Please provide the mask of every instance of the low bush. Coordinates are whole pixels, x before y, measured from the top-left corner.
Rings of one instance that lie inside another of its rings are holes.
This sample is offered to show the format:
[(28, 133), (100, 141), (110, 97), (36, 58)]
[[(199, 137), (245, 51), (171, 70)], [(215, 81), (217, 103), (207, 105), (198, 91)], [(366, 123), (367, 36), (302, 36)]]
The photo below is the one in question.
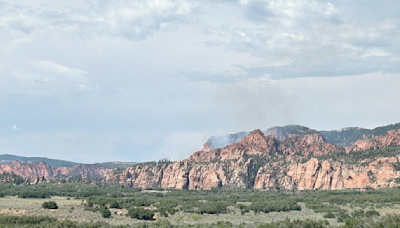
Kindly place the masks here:
[(99, 210), (101, 211), (100, 212), (103, 218), (110, 218), (111, 214), (110, 210), (106, 209), (108, 208), (103, 208)]
[(51, 201), (47, 201), (49, 202), (44, 202), (42, 205), (43, 208), (46, 209), (58, 209), (58, 207), (56, 203), (57, 202)]
[(154, 211), (149, 210), (141, 208), (138, 208), (134, 207), (129, 209), (128, 212), (127, 216), (138, 219), (143, 220), (153, 220), (154, 215)]
[(51, 196), (48, 193), (40, 191), (41, 192), (36, 192), (32, 191), (28, 192), (29, 191), (23, 191), (25, 192), (21, 192), (18, 194), (18, 198), (48, 198)]
[(112, 208), (121, 209), (120, 205), (119, 205), (118, 201), (114, 200), (110, 202), (110, 206), (108, 207)]
[(380, 216), (379, 212), (374, 210), (370, 210), (365, 213), (366, 217), (379, 216)]
[(192, 214), (191, 216), (194, 221), (197, 221), (201, 219), (203, 217), (201, 215), (197, 214)]
[(331, 212), (326, 213), (328, 214), (323, 215), (324, 218), (335, 218), (335, 215)]

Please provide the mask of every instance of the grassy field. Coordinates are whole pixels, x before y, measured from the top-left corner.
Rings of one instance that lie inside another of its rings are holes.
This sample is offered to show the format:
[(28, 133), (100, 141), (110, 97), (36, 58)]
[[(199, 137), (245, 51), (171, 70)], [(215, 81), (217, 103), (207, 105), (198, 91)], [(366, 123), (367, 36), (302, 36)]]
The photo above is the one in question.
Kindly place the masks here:
[[(96, 227), (122, 226), (127, 227), (209, 227), (287, 227), (288, 220), (292, 221), (293, 227), (378, 227), (380, 226), (348, 225), (357, 222), (372, 224), (390, 219), (400, 219), (400, 188), (373, 190), (362, 192), (356, 190), (336, 191), (319, 191), (277, 192), (242, 190), (233, 191), (223, 190), (201, 191), (176, 191), (140, 190), (128, 189), (120, 187), (108, 188), (72, 183), (62, 185), (50, 184), (26, 186), (0, 185), (0, 190), (5, 196), (0, 198), (0, 219), (15, 216), (22, 218), (32, 216), (46, 216), (57, 220), (47, 223), (39, 223), (46, 227), (52, 227), (54, 221), (63, 222), (71, 221), (75, 224), (84, 224), (83, 227), (97, 223)], [(150, 212), (154, 214), (154, 218), (150, 220), (137, 219), (131, 210), (139, 208), (143, 212)], [(57, 203), (59, 209), (42, 209), (42, 203), (52, 201)], [(299, 223), (306, 220), (314, 221), (320, 224), (310, 226)], [(103, 218), (101, 210), (109, 210), (111, 214), (110, 218)], [(48, 197), (46, 198), (28, 198), (30, 197)], [(391, 214), (395, 217), (384, 217)], [(161, 226), (160, 220), (164, 222)], [(283, 225), (278, 223), (283, 221)], [(43, 227), (39, 225), (35, 227)]]
[[(18, 198), (17, 196), (7, 196), (0, 199), (0, 215), (33, 216), (39, 215), (53, 217), (60, 221), (69, 220), (79, 222), (104, 222), (114, 226), (123, 225), (129, 225), (133, 226), (143, 223), (143, 221), (126, 217), (127, 209), (116, 209), (110, 208), (111, 214), (111, 218), (103, 218), (99, 212), (93, 212), (85, 210), (85, 200), (66, 197), (53, 196), (49, 199)], [(228, 213), (216, 215), (214, 214), (203, 214), (194, 218), (193, 213), (178, 212), (171, 216), (161, 219), (169, 221), (172, 225), (182, 225), (209, 224), (216, 223), (220, 221), (228, 221), (235, 225), (245, 224), (251, 227), (261, 224), (287, 220), (304, 220), (308, 219), (313, 220), (327, 220), (331, 226), (340, 226), (344, 223), (338, 223), (335, 218), (323, 218), (324, 213), (316, 213), (311, 209), (308, 208), (304, 202), (297, 202), (301, 207), (301, 211), (275, 212), (265, 213), (261, 212), (256, 214), (252, 211), (242, 214), (239, 208), (232, 206), (228, 206)], [(400, 214), (400, 206), (396, 206), (376, 208), (369, 207), (377, 210), (381, 215), (390, 214)], [(42, 204), (50, 200), (55, 201), (59, 208), (51, 210), (41, 208)], [(339, 207), (350, 212), (361, 209), (360, 207), (353, 207), (349, 205)], [(160, 214), (156, 213), (155, 218), (161, 218)], [(156, 207), (147, 207), (145, 208), (156, 210)], [(246, 202), (241, 202), (238, 204), (246, 204)], [(146, 192), (140, 194), (146, 195)]]
[[(111, 213), (111, 218), (103, 218), (99, 212), (94, 213), (90, 211), (84, 210), (84, 204), (81, 199), (73, 199), (67, 200), (67, 197), (52, 196), (51, 199), (29, 199), (19, 198), (15, 196), (7, 196), (0, 199), (0, 215), (36, 216), (39, 215), (47, 216), (56, 218), (61, 221), (66, 220), (81, 222), (90, 222), (99, 221), (106, 222), (112, 225), (133, 225), (144, 222), (139, 220), (130, 218), (126, 216), (128, 210), (124, 209), (110, 209)], [(176, 225), (206, 223), (215, 223), (219, 221), (229, 221), (236, 225), (243, 223), (250, 224), (268, 223), (276, 221), (282, 221), (286, 219), (309, 219), (324, 220), (322, 213), (314, 213), (313, 210), (306, 208), (305, 203), (298, 203), (302, 206), (302, 211), (278, 212), (273, 212), (266, 214), (261, 212), (257, 214), (251, 211), (242, 215), (240, 209), (230, 206), (228, 214), (221, 214), (217, 215), (207, 214), (200, 215), (199, 219), (193, 219), (192, 213), (179, 212), (164, 219)], [(41, 208), (42, 204), (50, 200), (55, 201), (59, 208), (51, 210)], [(160, 214), (156, 214), (156, 218), (160, 218)], [(156, 209), (157, 208), (147, 207), (148, 208)]]

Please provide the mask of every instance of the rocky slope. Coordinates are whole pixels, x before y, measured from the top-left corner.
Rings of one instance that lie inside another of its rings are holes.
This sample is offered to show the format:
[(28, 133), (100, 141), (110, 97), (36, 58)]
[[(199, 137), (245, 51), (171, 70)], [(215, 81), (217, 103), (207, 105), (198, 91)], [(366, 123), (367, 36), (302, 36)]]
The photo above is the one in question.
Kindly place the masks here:
[(25, 179), (28, 179), (34, 182), (38, 182), (41, 180), (48, 179), (46, 180), (55, 179), (72, 177), (95, 178), (99, 178), (103, 177), (103, 176), (112, 169), (109, 169), (92, 165), (78, 164), (71, 167), (67, 166), (55, 167), (51, 166), (44, 162), (28, 163), (22, 163), (18, 161), (15, 161), (10, 164), (0, 164), (0, 173), (13, 173)]
[[(108, 185), (122, 184), (129, 187), (144, 188), (186, 189), (194, 190), (220, 188), (232, 189), (287, 190), (300, 190), (311, 189), (334, 190), (350, 188), (378, 188), (400, 186), (400, 129), (391, 129), (394, 125), (390, 125), (374, 131), (377, 135), (366, 134), (346, 148), (333, 143), (317, 131), (304, 127), (293, 125), (289, 127), (271, 129), (267, 132), (255, 130), (242, 137), (238, 135), (231, 137), (231, 141), (238, 141), (222, 148), (213, 149), (209, 148), (194, 153), (187, 159), (175, 162), (164, 161), (135, 164), (125, 169), (120, 168), (110, 169), (94, 165), (77, 164), (71, 167), (64, 166), (60, 167), (51, 166), (44, 162), (30, 163), (22, 163), (15, 161), (10, 164), (0, 164), (0, 173), (13, 173), (22, 177), (30, 183), (40, 183), (50, 179), (56, 179), (80, 176), (86, 178), (101, 178), (102, 183)], [(8, 183), (19, 181), (15, 176), (4, 175), (0, 183)], [(347, 135), (351, 132), (360, 130), (350, 129), (345, 131)], [(383, 130), (389, 129), (385, 134), (379, 133)]]
[(376, 136), (372, 138), (368, 135), (363, 135), (364, 139), (356, 141), (353, 146), (347, 148), (347, 151), (350, 152), (371, 149), (371, 148), (376, 149), (393, 146), (400, 145), (400, 129), (395, 129), (397, 130), (392, 130), (387, 133), (386, 135), (382, 136)]
[[(121, 171), (113, 170), (105, 175), (104, 182), (109, 184), (118, 183), (133, 187), (148, 188), (154, 188), (158, 187), (165, 188), (198, 190), (199, 189), (226, 188), (233, 189), (248, 188), (264, 190), (274, 190), (279, 189), (294, 190), (315, 189), (332, 190), (350, 188), (364, 188), (369, 187), (376, 188), (397, 186), (399, 181), (394, 181), (400, 177), (398, 157), (400, 156), (400, 148), (395, 147), (391, 153), (391, 157), (381, 157), (379, 150), (368, 158), (357, 160), (359, 162), (350, 162), (349, 156), (360, 156), (355, 148), (352, 154), (347, 154), (344, 148), (327, 142), (324, 137), (316, 132), (310, 132), (309, 134), (293, 135), (283, 140), (279, 140), (270, 135), (265, 135), (261, 130), (255, 130), (245, 137), (239, 142), (220, 149), (196, 152), (185, 160), (172, 163), (153, 163), (141, 164)], [(400, 145), (400, 130), (389, 131), (387, 135), (366, 140), (377, 148)]]
[[(270, 128), (262, 132), (266, 135), (270, 135), (274, 136), (277, 140), (284, 140), (294, 136), (303, 136), (309, 134), (321, 134), (326, 141), (342, 147), (349, 147), (353, 145), (357, 140), (361, 140), (367, 137), (371, 138), (375, 136), (381, 136), (385, 135), (388, 131), (400, 128), (400, 123), (369, 129), (354, 127), (344, 128), (339, 130), (323, 131), (317, 131), (304, 126), (296, 125), (289, 125), (281, 127), (274, 127)], [(215, 137), (215, 136), (210, 137), (204, 145), (202, 151), (208, 151), (214, 149), (222, 148), (229, 145), (240, 142), (242, 138), (243, 138), (251, 132), (240, 132), (234, 134), (224, 135)]]

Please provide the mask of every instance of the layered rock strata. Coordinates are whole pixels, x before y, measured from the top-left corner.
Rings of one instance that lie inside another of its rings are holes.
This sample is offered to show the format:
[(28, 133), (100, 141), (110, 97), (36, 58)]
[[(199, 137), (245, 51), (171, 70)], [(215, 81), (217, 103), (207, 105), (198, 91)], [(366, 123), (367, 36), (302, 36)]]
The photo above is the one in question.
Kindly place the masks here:
[(75, 177), (77, 176), (85, 178), (101, 178), (112, 169), (108, 169), (91, 165), (80, 164), (70, 167), (55, 167), (51, 166), (44, 162), (28, 163), (23, 163), (15, 161), (10, 164), (0, 164), (0, 173), (6, 172), (7, 173), (14, 173), (20, 176), (25, 179), (29, 179), (31, 183), (36, 183), (43, 182), (43, 178), (49, 180), (58, 177)]
[[(339, 154), (345, 154), (345, 149), (329, 143), (318, 133), (305, 134), (300, 136), (292, 136), (283, 140), (278, 140), (272, 135), (265, 136), (261, 130), (255, 130), (245, 137), (239, 142), (220, 149), (196, 152), (185, 160), (172, 163), (159, 163), (139, 165), (119, 172), (115, 170), (106, 174), (103, 180), (107, 183), (118, 183), (133, 187), (150, 188), (159, 187), (169, 189), (188, 189), (192, 190), (222, 188), (234, 189), (247, 188), (265, 190), (301, 190), (310, 189), (333, 190), (349, 188), (362, 188), (369, 187), (376, 188), (397, 186), (395, 179), (400, 177), (400, 172), (395, 169), (394, 164), (398, 164), (398, 157), (386, 158), (382, 157), (374, 160), (362, 161), (358, 164), (349, 164), (344, 161), (337, 161), (330, 159), (319, 159), (326, 155)], [(390, 131), (386, 136), (374, 137), (371, 145), (378, 147), (400, 145), (397, 137), (400, 131)]]

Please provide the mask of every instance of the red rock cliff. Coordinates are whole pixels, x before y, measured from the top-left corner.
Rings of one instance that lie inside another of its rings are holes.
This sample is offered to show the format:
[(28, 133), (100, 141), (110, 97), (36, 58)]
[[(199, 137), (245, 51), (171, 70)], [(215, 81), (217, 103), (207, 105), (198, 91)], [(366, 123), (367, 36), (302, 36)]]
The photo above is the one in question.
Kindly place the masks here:
[[(272, 135), (266, 136), (259, 130), (255, 130), (245, 137), (239, 142), (220, 149), (196, 152), (185, 160), (172, 163), (151, 163), (141, 164), (121, 171), (115, 170), (105, 174), (104, 181), (109, 184), (118, 183), (135, 187), (148, 188), (160, 187), (165, 188), (197, 190), (201, 189), (224, 188), (236, 189), (241, 188), (251, 188), (263, 190), (272, 190), (281, 189), (292, 190), (315, 189), (332, 190), (350, 188), (361, 188), (370, 187), (374, 188), (391, 187), (399, 185), (393, 180), (400, 177), (400, 172), (396, 170), (395, 165), (400, 166), (398, 159), (400, 155), (400, 148), (397, 156), (391, 157), (378, 157), (373, 159), (350, 163), (345, 158), (341, 160), (333, 160), (329, 157), (336, 153), (347, 157), (344, 148), (329, 143), (319, 134), (315, 132), (305, 132), (308, 134), (294, 135), (279, 141)], [(368, 146), (364, 147), (358, 142), (353, 148), (376, 148), (400, 145), (399, 141), (400, 130), (395, 131), (389, 131), (387, 135), (370, 139)], [(325, 160), (320, 158), (327, 156)]]
[(104, 176), (110, 169), (100, 167), (96, 167), (91, 165), (80, 164), (70, 167), (53, 167), (44, 162), (28, 163), (22, 163), (15, 161), (10, 164), (0, 164), (0, 173), (6, 172), (10, 173), (12, 172), (24, 178), (41, 178), (50, 179), (62, 176), (78, 176), (86, 178), (99, 178)]

